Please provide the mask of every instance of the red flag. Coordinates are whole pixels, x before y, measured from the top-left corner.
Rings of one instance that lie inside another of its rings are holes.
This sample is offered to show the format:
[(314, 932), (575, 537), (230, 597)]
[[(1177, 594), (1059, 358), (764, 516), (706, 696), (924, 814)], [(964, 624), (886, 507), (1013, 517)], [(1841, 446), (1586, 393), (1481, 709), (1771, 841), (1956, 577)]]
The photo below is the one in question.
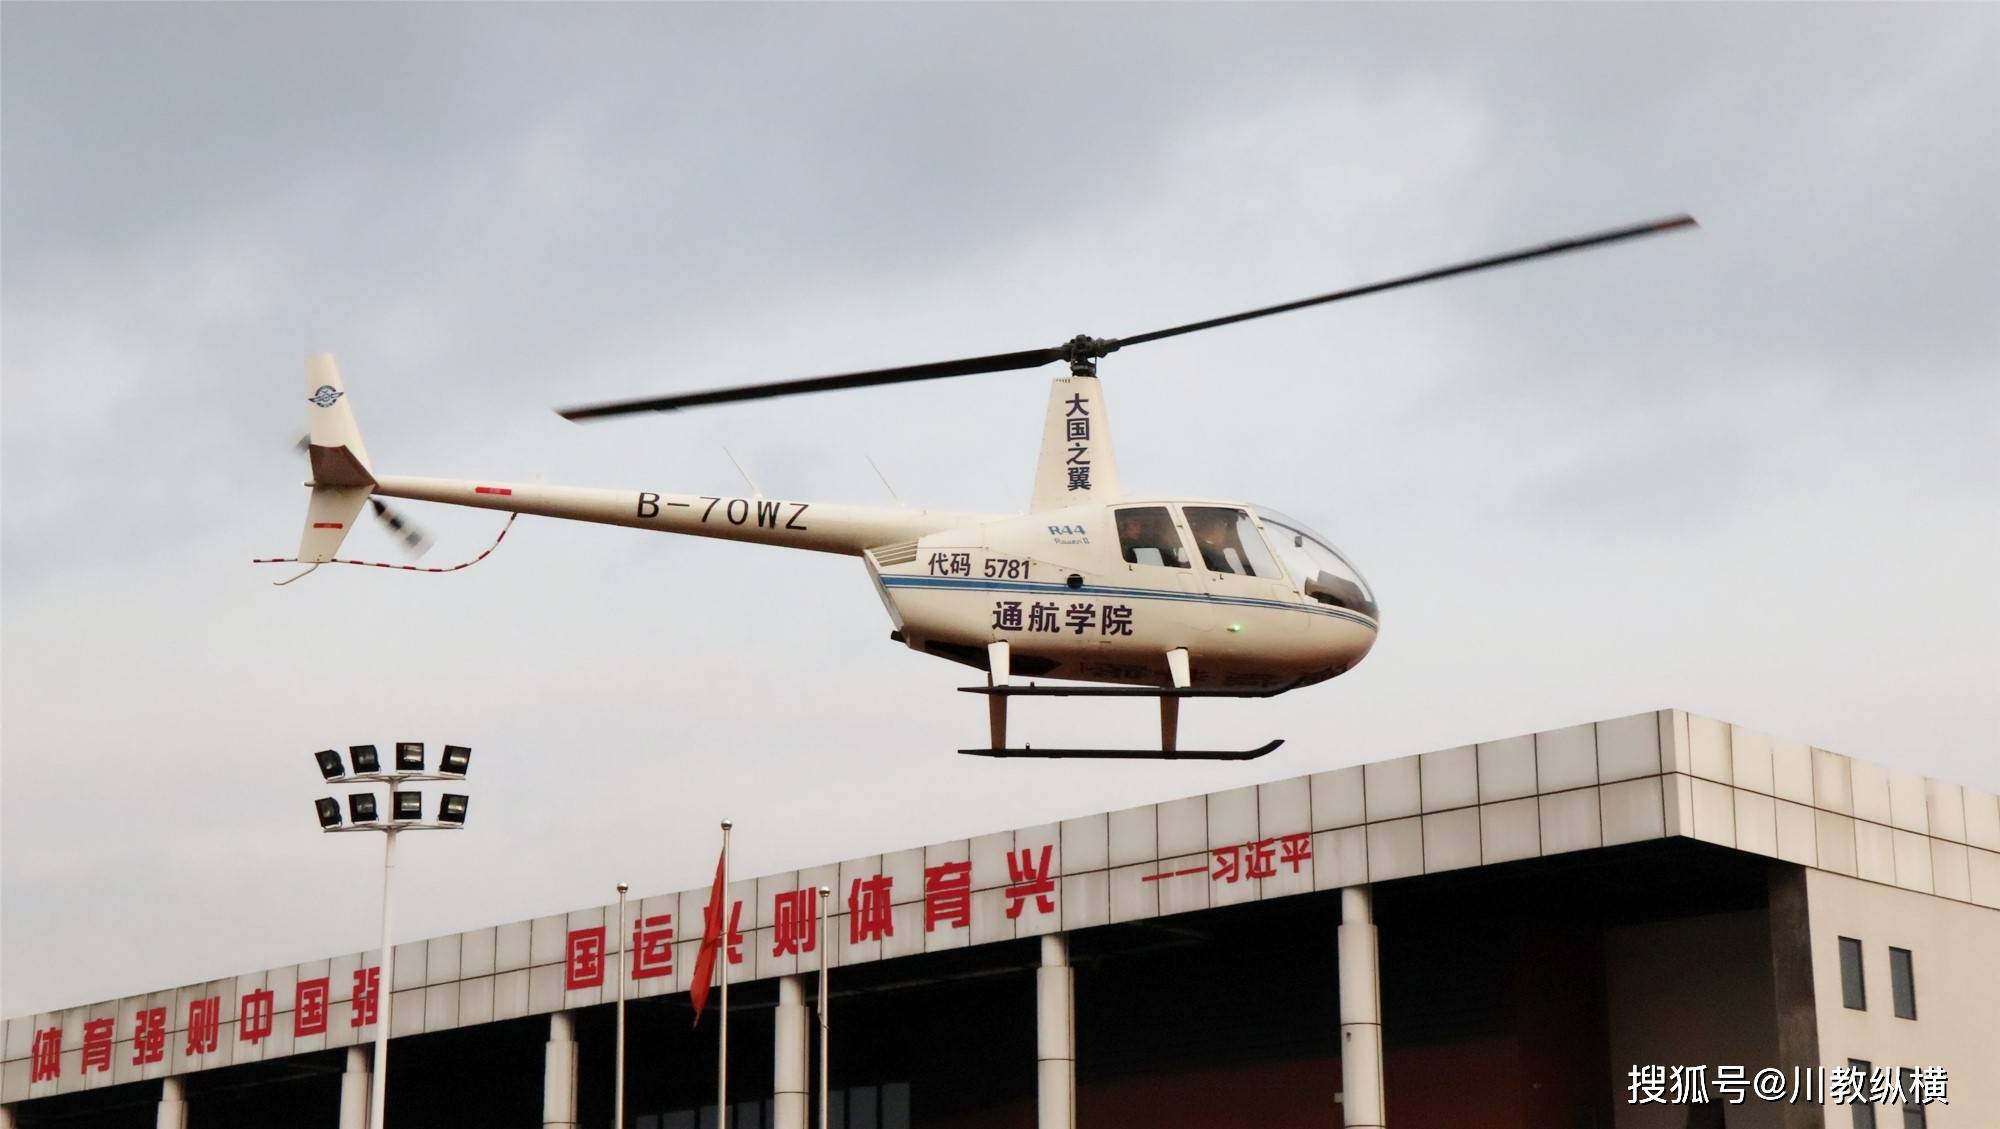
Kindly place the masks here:
[(710, 990), (710, 981), (726, 923), (724, 914), (726, 846), (719, 859), (708, 906), (705, 915), (704, 931), (692, 973), (690, 993), (697, 1027)]

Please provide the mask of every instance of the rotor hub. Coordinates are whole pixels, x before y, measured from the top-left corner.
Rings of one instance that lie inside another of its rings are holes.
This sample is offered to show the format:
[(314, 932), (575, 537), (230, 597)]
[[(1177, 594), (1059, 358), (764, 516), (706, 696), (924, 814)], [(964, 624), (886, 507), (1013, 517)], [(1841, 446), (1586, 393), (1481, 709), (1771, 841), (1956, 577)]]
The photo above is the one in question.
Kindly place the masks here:
[(1121, 343), (1116, 339), (1102, 339), (1079, 334), (1061, 347), (1061, 356), (1069, 365), (1072, 376), (1096, 377), (1096, 361), (1119, 348)]

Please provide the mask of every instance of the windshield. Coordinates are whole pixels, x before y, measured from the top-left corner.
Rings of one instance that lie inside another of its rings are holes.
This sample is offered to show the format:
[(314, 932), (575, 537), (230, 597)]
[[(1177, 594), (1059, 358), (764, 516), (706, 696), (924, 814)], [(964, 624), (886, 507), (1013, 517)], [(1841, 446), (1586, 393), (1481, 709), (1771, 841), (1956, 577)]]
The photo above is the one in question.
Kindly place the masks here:
[(1258, 510), (1270, 540), (1301, 593), (1321, 603), (1357, 611), (1372, 618), (1378, 618), (1378, 610), (1372, 592), (1358, 570), (1323, 538), (1299, 521), (1261, 506)]
[(1210, 572), (1277, 579), (1278, 569), (1246, 511), (1230, 507), (1197, 506), (1189, 505), (1183, 511), (1205, 566)]

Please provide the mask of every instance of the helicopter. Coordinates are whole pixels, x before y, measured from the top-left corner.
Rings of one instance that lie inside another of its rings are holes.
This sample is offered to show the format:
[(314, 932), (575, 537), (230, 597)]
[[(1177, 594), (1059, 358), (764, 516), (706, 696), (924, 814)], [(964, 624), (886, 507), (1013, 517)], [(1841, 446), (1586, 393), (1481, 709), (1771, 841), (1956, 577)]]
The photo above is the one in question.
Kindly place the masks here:
[[(1270, 697), (1345, 674), (1369, 654), (1381, 626), (1380, 610), (1364, 576), (1328, 539), (1275, 509), (1234, 500), (1127, 495), (1120, 482), (1097, 362), (1122, 349), (1224, 325), (1695, 226), (1693, 217), (1679, 214), (1126, 338), (1075, 337), (1057, 347), (557, 409), (566, 420), (581, 421), (854, 388), (1064, 365), (1068, 372), (1051, 381), (1030, 502), (1022, 514), (998, 514), (823, 503), (744, 496), (379, 475), (366, 451), (339, 368), (328, 353), (306, 358), (311, 498), (297, 562), (330, 563), (365, 503), (413, 544), (419, 536), (378, 498), (408, 499), (858, 556), (890, 617), (892, 642), (986, 672), (984, 684), (960, 688), (987, 699), (989, 742), (960, 753), (993, 757), (1249, 760), (1278, 749), (1281, 739), (1243, 750), (1185, 750), (1177, 737), (1183, 699)], [(1008, 747), (1008, 706), (1013, 697), (1145, 697), (1159, 700), (1160, 745), (1141, 749)]]

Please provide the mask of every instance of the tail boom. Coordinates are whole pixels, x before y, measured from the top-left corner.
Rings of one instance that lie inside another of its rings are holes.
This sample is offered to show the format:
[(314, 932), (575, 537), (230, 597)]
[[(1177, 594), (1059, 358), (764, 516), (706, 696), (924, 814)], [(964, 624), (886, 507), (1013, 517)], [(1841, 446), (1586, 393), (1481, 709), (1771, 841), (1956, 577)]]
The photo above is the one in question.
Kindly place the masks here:
[(372, 492), (384, 496), (519, 513), (856, 556), (872, 547), (914, 540), (930, 533), (999, 519), (998, 515), (969, 514), (724, 496), (698, 496), (649, 491), (388, 476), (378, 478)]

